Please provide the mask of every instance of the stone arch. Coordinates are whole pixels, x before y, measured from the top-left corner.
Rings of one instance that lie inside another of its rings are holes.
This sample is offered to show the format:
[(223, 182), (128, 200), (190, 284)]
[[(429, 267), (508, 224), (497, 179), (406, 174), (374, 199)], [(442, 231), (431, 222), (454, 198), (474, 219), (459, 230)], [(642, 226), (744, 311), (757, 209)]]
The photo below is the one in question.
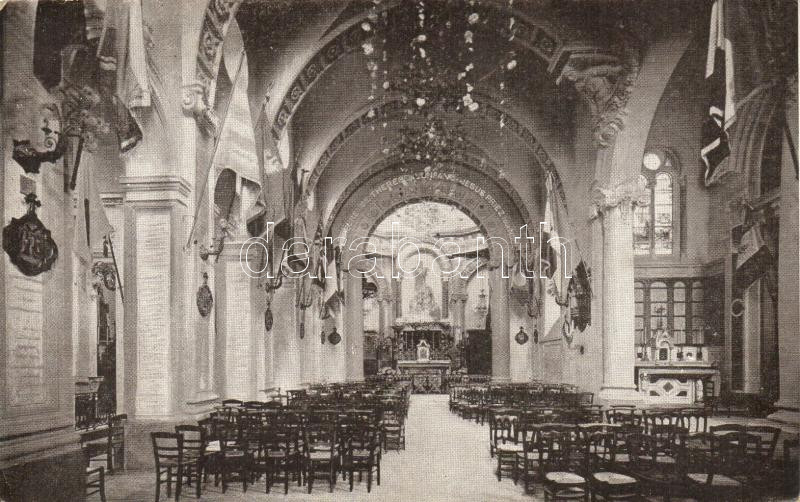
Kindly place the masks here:
[[(543, 146), (529, 129), (511, 115), (501, 110), (493, 103), (489, 97), (473, 92), (475, 101), (481, 105), (474, 115), (481, 118), (498, 123), (503, 123), (505, 128), (511, 131), (534, 153), (539, 166), (545, 175), (552, 176), (554, 189), (566, 207), (566, 197), (564, 193), (563, 186), (555, 164)], [(328, 144), (315, 165), (308, 179), (306, 186), (306, 193), (312, 193), (323, 173), (335, 154), (348, 139), (364, 127), (368, 127), (385, 120), (400, 117), (405, 113), (405, 105), (398, 100), (392, 100), (371, 111), (365, 111), (344, 128)], [(498, 169), (494, 168), (494, 177), (504, 183), (507, 188), (508, 193), (513, 195), (517, 193), (504, 178)], [(468, 154), (464, 154), (465, 159), (469, 160), (473, 166), (481, 166), (488, 165), (487, 161), (480, 159), (476, 159)], [(373, 167), (386, 168), (386, 163), (376, 163)], [(523, 203), (518, 207), (524, 207)]]
[[(463, 165), (451, 174), (440, 176), (433, 170), (427, 171), (417, 164), (410, 169), (408, 164), (393, 164), (385, 167), (360, 183), (353, 183), (348, 191), (349, 196), (342, 197), (329, 218), (325, 233), (335, 238), (343, 238), (346, 244), (342, 262), (346, 263), (356, 250), (349, 249), (349, 243), (355, 238), (369, 236), (383, 219), (397, 208), (412, 202), (427, 200), (440, 202), (457, 207), (475, 221), (487, 239), (487, 246), (494, 249), (496, 243), (502, 246), (504, 264), (509, 265), (513, 263), (515, 238), (527, 220), (527, 211), (515, 204), (512, 195), (485, 174)], [(503, 240), (493, 243), (492, 236)]]

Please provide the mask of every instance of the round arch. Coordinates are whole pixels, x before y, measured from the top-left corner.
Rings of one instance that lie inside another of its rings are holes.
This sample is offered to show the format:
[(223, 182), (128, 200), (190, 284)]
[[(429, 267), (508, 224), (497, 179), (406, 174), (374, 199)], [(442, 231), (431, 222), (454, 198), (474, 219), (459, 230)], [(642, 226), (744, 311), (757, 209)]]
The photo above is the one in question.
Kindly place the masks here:
[(528, 221), (528, 215), (523, 206), (517, 206), (510, 192), (485, 173), (463, 164), (457, 165), (452, 173), (445, 173), (416, 164), (394, 164), (383, 167), (372, 175), (350, 185), (346, 198), (342, 196), (330, 216), (326, 228), (326, 234), (346, 244), (343, 253), (343, 264), (356, 254), (357, 249), (350, 249), (350, 243), (355, 239), (370, 236), (379, 223), (399, 207), (418, 201), (436, 201), (454, 206), (473, 219), (486, 237), (490, 249), (502, 246), (503, 260), (506, 265), (513, 263), (514, 258), (513, 247), (520, 228)]
[[(503, 124), (504, 128), (512, 132), (534, 154), (537, 164), (543, 175), (552, 177), (554, 189), (563, 202), (567, 203), (562, 183), (555, 164), (544, 147), (530, 130), (513, 116), (500, 109), (488, 96), (473, 93), (475, 101), (481, 105), (476, 113), (470, 112), (472, 116), (497, 124)], [(364, 111), (339, 132), (327, 145), (314, 166), (306, 184), (306, 195), (313, 192), (324, 172), (340, 148), (354, 135), (360, 130), (388, 120), (398, 119), (406, 115), (405, 106), (400, 100), (393, 100), (373, 109)], [(515, 202), (520, 208), (524, 208), (525, 204), (497, 167), (493, 166), (485, 159), (479, 159), (468, 153), (463, 153), (463, 161), (476, 168), (489, 171), (492, 177), (502, 183), (507, 192), (515, 198)], [(379, 162), (363, 173), (367, 177), (377, 169), (384, 169), (389, 164), (398, 160), (389, 156), (383, 161)]]

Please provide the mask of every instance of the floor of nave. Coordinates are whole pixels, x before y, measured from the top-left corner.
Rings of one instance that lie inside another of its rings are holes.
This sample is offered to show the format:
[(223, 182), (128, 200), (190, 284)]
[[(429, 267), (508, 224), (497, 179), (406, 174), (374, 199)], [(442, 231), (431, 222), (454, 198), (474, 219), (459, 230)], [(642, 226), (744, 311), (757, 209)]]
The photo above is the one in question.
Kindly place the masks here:
[[(356, 482), (353, 492), (349, 492), (349, 484), (339, 479), (333, 493), (329, 493), (325, 482), (315, 481), (313, 492), (309, 495), (305, 486), (290, 485), (289, 494), (285, 496), (281, 486), (274, 487), (272, 493), (266, 496), (263, 478), (248, 488), (247, 493), (242, 493), (241, 483), (232, 483), (223, 496), (221, 487), (214, 487), (211, 480), (205, 486), (201, 500), (211, 501), (260, 501), (265, 500), (310, 501), (368, 501), (379, 502), (402, 501), (452, 501), (531, 501), (533, 497), (524, 495), (521, 485), (515, 486), (511, 480), (498, 481), (494, 475), (495, 462), (488, 455), (488, 428), (460, 418), (448, 411), (448, 395), (412, 395), (406, 426), (406, 450), (400, 452), (390, 451), (383, 455), (381, 486), (373, 485), (371, 494), (366, 491), (366, 479), (361, 483)], [(129, 472), (106, 477), (107, 501), (154, 501), (155, 476), (154, 472)], [(195, 500), (193, 489), (186, 487), (181, 500)], [(162, 501), (167, 500), (162, 485)]]

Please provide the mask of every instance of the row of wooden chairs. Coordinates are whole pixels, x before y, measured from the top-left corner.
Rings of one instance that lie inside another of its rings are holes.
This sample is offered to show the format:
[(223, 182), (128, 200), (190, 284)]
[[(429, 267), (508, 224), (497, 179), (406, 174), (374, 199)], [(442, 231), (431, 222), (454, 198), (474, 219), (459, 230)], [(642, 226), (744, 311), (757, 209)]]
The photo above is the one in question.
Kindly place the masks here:
[(737, 499), (762, 490), (781, 476), (773, 461), (775, 445), (780, 430), (772, 427), (727, 425), (711, 427), (708, 432), (689, 434), (689, 430), (674, 424), (651, 425), (647, 431), (636, 425), (614, 423), (580, 424), (552, 424), (521, 423), (515, 432), (508, 422), (501, 422), (496, 440), (497, 476), (500, 481), (504, 475), (523, 482), (526, 492), (532, 491), (535, 479), (542, 482), (546, 499), (561, 500), (599, 495), (605, 500), (638, 499), (643, 490), (663, 495), (667, 499), (679, 492), (703, 499), (723, 493), (726, 500)]

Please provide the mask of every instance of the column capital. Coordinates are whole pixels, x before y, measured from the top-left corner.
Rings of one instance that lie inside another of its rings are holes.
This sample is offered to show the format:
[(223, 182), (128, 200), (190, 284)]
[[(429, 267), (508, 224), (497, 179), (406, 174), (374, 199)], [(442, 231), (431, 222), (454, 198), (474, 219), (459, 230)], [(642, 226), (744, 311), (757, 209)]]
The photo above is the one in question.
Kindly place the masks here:
[(181, 100), (182, 109), (187, 116), (191, 116), (195, 118), (199, 127), (210, 134), (215, 134), (219, 126), (219, 119), (213, 109), (208, 105), (207, 98), (207, 90), (205, 86), (200, 83), (195, 83), (186, 85), (181, 88), (182, 95)]
[(613, 187), (605, 187), (595, 182), (590, 189), (590, 196), (593, 204), (592, 211), (592, 219), (601, 217), (611, 209), (619, 208), (626, 214), (632, 206), (646, 203), (647, 197), (647, 192), (641, 188), (637, 179), (630, 179)]

